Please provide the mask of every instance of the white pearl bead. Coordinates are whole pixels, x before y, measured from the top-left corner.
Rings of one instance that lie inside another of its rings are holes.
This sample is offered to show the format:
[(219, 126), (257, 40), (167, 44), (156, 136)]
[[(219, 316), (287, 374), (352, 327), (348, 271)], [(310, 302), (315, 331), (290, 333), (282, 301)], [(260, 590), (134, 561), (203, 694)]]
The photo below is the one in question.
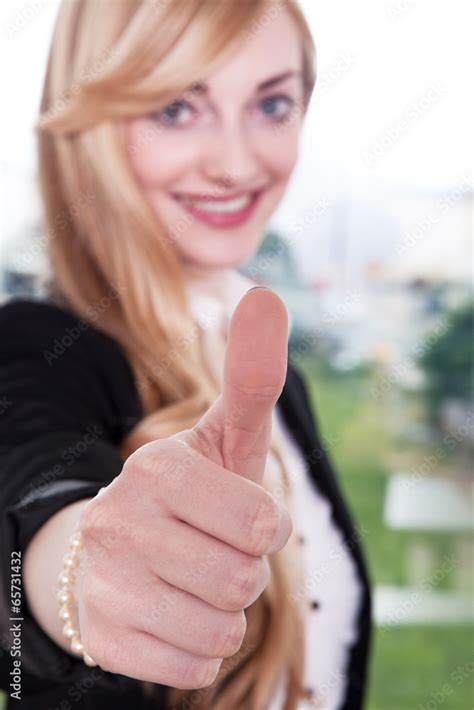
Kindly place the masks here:
[(83, 544), (82, 536), (80, 532), (73, 534), (69, 539), (69, 543), (72, 548), (77, 550), (82, 548)]
[(71, 591), (70, 592), (67, 588), (63, 588), (58, 592), (57, 597), (57, 599), (60, 604), (64, 604), (73, 602), (73, 597)]
[(63, 586), (67, 586), (71, 584), (73, 580), (71, 574), (67, 571), (64, 570), (59, 573), (58, 578), (59, 583)]
[(90, 667), (94, 667), (98, 665), (97, 664), (91, 657), (88, 653), (84, 651), (83, 655), (83, 659), (85, 664)]
[(83, 547), (83, 540), (80, 530), (69, 537), (70, 549), (63, 558), (64, 569), (58, 574), (58, 581), (62, 588), (58, 591), (57, 596), (58, 601), (61, 606), (59, 613), (59, 618), (65, 622), (62, 631), (63, 635), (69, 639), (71, 651), (77, 655), (82, 655), (84, 663), (88, 666), (93, 667), (98, 665), (85, 651), (80, 636), (80, 630), (73, 625), (74, 609), (74, 597), (70, 588), (73, 584), (76, 571), (80, 561), (78, 555), (79, 550)]
[(69, 606), (65, 604), (61, 608), (59, 612), (59, 618), (64, 621), (67, 621), (72, 619), (72, 611)]
[(63, 628), (63, 635), (71, 639), (78, 634), (78, 630), (73, 627), (70, 623), (71, 622), (67, 622), (65, 626)]
[(71, 553), (67, 553), (63, 558), (63, 563), (67, 569), (71, 570), (78, 566), (79, 562), (78, 558), (75, 554)]
[(83, 651), (83, 645), (79, 638), (77, 636), (72, 639), (71, 646), (71, 650), (79, 655), (82, 655)]

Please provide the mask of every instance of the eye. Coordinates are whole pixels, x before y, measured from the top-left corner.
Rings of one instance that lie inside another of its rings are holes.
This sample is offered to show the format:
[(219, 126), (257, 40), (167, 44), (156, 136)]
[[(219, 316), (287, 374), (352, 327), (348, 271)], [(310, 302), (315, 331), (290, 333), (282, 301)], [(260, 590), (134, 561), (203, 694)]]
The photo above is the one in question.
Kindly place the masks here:
[(295, 103), (293, 99), (286, 95), (281, 94), (268, 97), (264, 99), (260, 102), (260, 106), (265, 116), (276, 122), (283, 122), (289, 118), (291, 110)]
[(187, 119), (187, 114), (190, 115), (195, 112), (194, 108), (185, 100), (176, 100), (158, 112), (151, 114), (152, 119), (164, 125), (179, 127), (189, 122)]

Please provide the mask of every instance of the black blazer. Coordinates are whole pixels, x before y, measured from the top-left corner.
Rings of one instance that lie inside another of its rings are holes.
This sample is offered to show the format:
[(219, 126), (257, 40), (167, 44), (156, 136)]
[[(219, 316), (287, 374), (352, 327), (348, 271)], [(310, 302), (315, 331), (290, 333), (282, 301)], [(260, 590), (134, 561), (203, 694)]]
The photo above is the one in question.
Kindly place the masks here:
[[(143, 414), (131, 369), (121, 349), (115, 341), (67, 310), (47, 301), (16, 298), (0, 307), (0, 467), (1, 584), (0, 593), (0, 687), (8, 693), (8, 708), (18, 707), (28, 710), (100, 710), (104, 705), (119, 710), (152, 710), (142, 695), (140, 683), (134, 679), (88, 667), (80, 660), (63, 651), (46, 635), (33, 617), (23, 593), (20, 616), (11, 612), (10, 563), (12, 551), (24, 551), (31, 537), (52, 514), (73, 501), (94, 495), (120, 473), (123, 463), (116, 447)], [(371, 595), (367, 569), (358, 534), (344, 501), (333, 470), (320, 438), (303, 380), (290, 363), (282, 393), (277, 404), (283, 417), (308, 465), (313, 483), (331, 503), (334, 522), (340, 529), (355, 563), (364, 591), (358, 619), (358, 635), (350, 651), (346, 697), (340, 710), (359, 710), (363, 707), (367, 681), (371, 634)], [(13, 623), (21, 623), (21, 701), (9, 699), (13, 658), (10, 654), (12, 636), (10, 629)]]

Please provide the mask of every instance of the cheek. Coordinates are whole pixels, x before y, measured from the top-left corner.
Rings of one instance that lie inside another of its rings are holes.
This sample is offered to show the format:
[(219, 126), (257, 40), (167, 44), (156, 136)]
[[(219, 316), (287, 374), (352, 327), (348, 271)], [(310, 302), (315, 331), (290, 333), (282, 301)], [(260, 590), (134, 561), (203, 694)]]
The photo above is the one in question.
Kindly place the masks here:
[(290, 176), (297, 162), (299, 154), (299, 140), (300, 132), (296, 128), (277, 129), (274, 135), (261, 136), (259, 142), (259, 152), (261, 163), (266, 165), (269, 172), (277, 179), (287, 180)]
[(134, 172), (142, 184), (148, 187), (159, 187), (171, 184), (190, 169), (195, 159), (193, 146), (184, 141), (177, 135), (166, 132), (158, 125), (147, 119), (138, 119), (129, 122), (127, 129), (128, 137), (128, 146), (131, 164)]

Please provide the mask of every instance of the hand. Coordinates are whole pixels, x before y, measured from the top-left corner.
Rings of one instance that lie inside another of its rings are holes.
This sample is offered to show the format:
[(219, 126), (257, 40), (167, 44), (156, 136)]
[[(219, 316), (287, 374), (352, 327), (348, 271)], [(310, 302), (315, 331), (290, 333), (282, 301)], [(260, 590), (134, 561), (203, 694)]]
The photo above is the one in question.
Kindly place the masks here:
[(288, 512), (261, 485), (270, 441), (272, 412), (284, 384), (287, 362), (287, 312), (281, 300), (269, 289), (254, 289), (245, 294), (235, 310), (229, 328), (224, 365), (223, 392), (195, 426), (169, 438), (153, 441), (139, 448), (126, 461), (119, 476), (86, 505), (80, 519), (85, 554), (84, 569), (78, 589), (79, 619), (83, 646), (103, 670), (178, 688), (193, 689), (209, 686), (217, 676), (223, 659), (236, 653), (241, 646), (246, 629), (245, 609), (261, 595), (271, 575), (265, 555), (282, 550), (291, 533), (292, 525)]

